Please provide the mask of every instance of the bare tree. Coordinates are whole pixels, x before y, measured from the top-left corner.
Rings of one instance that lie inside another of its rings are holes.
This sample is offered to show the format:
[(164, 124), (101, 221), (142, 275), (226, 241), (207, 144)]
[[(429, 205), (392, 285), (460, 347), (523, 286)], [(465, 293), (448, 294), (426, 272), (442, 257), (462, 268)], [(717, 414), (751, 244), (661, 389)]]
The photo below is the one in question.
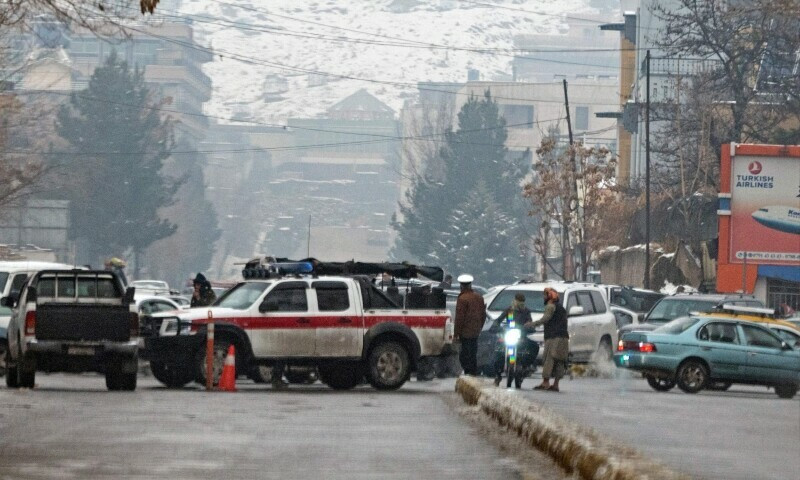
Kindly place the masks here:
[(558, 146), (556, 135), (552, 133), (543, 140), (537, 152), (540, 161), (534, 165), (533, 180), (524, 186), (523, 193), (530, 203), (529, 215), (541, 218), (538, 236), (534, 240), (534, 248), (543, 265), (543, 279), (547, 278), (546, 269), (555, 270), (548, 259), (557, 250), (562, 256), (561, 277), (572, 280), (574, 272), (569, 270), (572, 263), (568, 257), (578, 248), (582, 252), (580, 266), (581, 277), (585, 279), (592, 255), (605, 246), (624, 243), (625, 235), (630, 230), (625, 227), (629, 217), (622, 212), (632, 212), (634, 203), (623, 196), (615, 181), (616, 161), (605, 148), (587, 147), (580, 144), (570, 147)]
[(727, 0), (678, 0), (666, 4), (657, 4), (654, 13), (667, 25), (656, 44), (671, 56), (709, 60), (702, 74), (694, 78), (697, 90), (723, 113), (717, 120), (718, 136), (710, 138), (716, 154), (720, 145), (727, 142), (767, 141), (779, 126), (791, 118), (800, 119), (800, 78), (797, 73), (800, 50), (800, 5), (796, 0), (752, 0), (747, 2)]
[(23, 29), (27, 27), (40, 16), (44, 15), (69, 25), (87, 28), (93, 31), (99, 31), (118, 24), (121, 19), (133, 18), (135, 13), (152, 13), (160, 0), (116, 0), (112, 1), (64, 0), (6, 0), (0, 3), (0, 30), (13, 27)]

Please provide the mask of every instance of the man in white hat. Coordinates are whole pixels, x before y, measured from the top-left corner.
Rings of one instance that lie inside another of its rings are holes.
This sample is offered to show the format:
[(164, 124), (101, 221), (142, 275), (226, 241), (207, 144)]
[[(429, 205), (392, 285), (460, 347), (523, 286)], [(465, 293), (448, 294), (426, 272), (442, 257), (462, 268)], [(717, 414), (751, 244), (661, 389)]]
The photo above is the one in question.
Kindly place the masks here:
[(483, 326), (485, 318), (485, 304), (483, 298), (472, 289), (473, 277), (467, 274), (463, 274), (458, 277), (461, 289), (456, 305), (454, 332), (455, 339), (461, 343), (459, 359), (465, 374), (470, 375), (477, 375), (477, 353), (478, 337)]

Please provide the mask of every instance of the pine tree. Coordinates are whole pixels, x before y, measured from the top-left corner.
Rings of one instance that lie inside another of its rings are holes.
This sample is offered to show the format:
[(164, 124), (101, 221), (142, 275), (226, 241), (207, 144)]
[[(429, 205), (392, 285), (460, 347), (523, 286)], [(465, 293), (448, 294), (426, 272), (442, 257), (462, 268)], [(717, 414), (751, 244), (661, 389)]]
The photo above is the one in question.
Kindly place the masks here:
[(487, 186), (482, 181), (475, 186), (472, 194), (463, 205), (453, 210), (448, 227), (443, 236), (443, 240), (437, 242), (434, 247), (437, 256), (450, 259), (449, 267), (454, 271), (469, 272), (483, 284), (488, 285), (497, 284), (508, 280), (510, 275), (521, 271), (526, 261), (521, 253), (518, 235), (518, 229), (514, 219), (497, 204)]
[[(527, 153), (520, 155), (510, 155), (505, 147), (507, 133), (505, 120), (500, 116), (498, 106), (487, 92), (483, 99), (471, 97), (464, 105), (458, 115), (458, 130), (446, 133), (446, 144), (435, 158), (430, 159), (425, 172), (414, 179), (412, 186), (400, 208), (403, 222), (394, 222), (399, 235), (399, 250), (408, 252), (420, 261), (437, 263), (448, 271), (461, 272), (476, 268), (491, 276), (493, 282), (511, 278), (524, 270), (525, 262), (519, 261), (520, 242), (524, 239), (520, 228), (521, 222), (528, 221), (521, 193), (521, 182), (530, 169)], [(508, 231), (508, 241), (497, 241), (495, 231)], [(492, 265), (493, 260), (514, 258), (511, 265), (498, 262), (498, 268)], [(463, 229), (470, 229), (470, 236), (462, 236)]]
[(143, 70), (133, 70), (113, 53), (96, 69), (86, 90), (72, 96), (68, 105), (64, 105), (58, 113), (57, 131), (70, 145), (75, 152), (66, 161), (66, 170), (75, 178), (78, 188), (71, 188), (72, 237), (80, 240), (83, 260), (90, 263), (109, 255), (120, 255), (130, 250), (135, 259), (153, 242), (171, 235), (177, 229), (175, 225), (159, 217), (158, 210), (173, 203), (174, 193), (183, 180), (168, 178), (161, 173), (164, 161), (168, 158), (173, 145), (172, 123), (161, 118), (158, 110), (152, 108), (152, 94), (144, 82)]

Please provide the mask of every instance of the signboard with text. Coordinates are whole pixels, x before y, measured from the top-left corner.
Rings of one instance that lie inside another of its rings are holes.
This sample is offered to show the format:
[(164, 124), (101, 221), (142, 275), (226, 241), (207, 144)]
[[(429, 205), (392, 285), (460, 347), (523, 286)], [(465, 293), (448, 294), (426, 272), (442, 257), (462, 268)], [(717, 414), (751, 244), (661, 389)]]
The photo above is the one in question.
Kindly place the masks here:
[(749, 156), (744, 155), (732, 157), (731, 174), (731, 212), (730, 263), (739, 263), (748, 263), (786, 265), (800, 264), (800, 160), (791, 157)]

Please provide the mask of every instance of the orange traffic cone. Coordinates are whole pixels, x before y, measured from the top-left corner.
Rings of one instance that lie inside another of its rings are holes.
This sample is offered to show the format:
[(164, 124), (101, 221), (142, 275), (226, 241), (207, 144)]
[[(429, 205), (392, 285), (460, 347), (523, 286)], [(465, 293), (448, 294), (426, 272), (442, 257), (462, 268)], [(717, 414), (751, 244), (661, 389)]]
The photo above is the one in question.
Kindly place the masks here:
[(221, 376), (219, 381), (218, 388), (221, 391), (236, 392), (235, 381), (236, 383), (235, 353), (235, 349), (233, 345), (231, 345), (228, 350)]

